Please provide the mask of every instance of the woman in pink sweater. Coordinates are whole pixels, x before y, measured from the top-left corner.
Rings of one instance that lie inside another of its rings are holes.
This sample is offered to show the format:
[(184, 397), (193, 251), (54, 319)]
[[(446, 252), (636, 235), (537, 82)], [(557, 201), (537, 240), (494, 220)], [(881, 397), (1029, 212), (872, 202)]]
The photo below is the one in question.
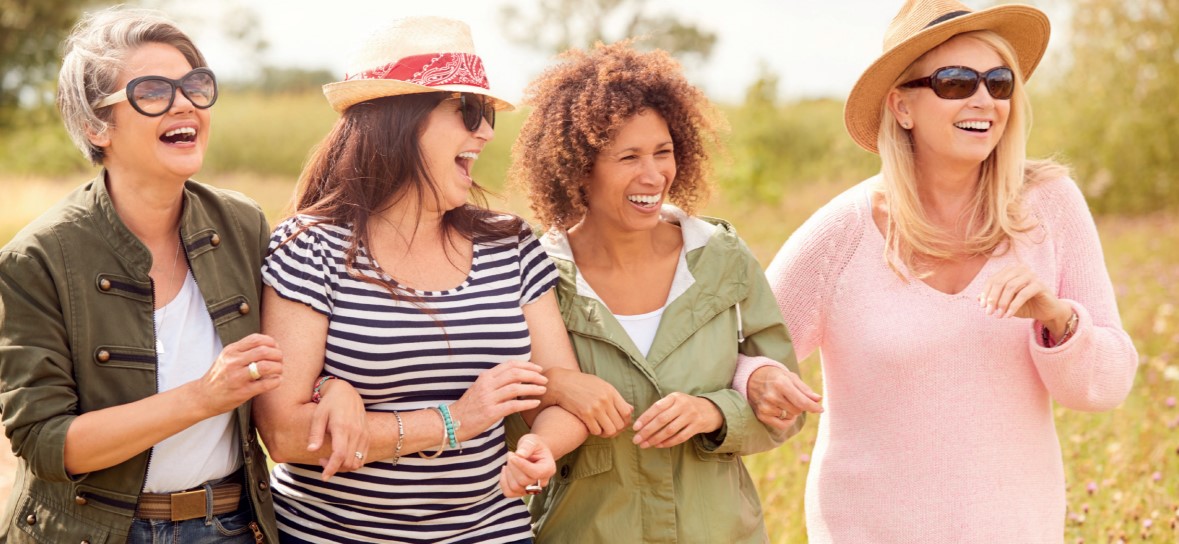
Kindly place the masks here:
[[(789, 238), (767, 271), (800, 360), (820, 348), (826, 402), (805, 491), (809, 542), (1042, 542), (1062, 542), (1066, 501), (1062, 458), (1053, 420), (1052, 401), (1079, 411), (1109, 410), (1124, 401), (1138, 365), (1136, 350), (1121, 324), (1094, 223), (1081, 192), (1061, 165), (1025, 159), (1025, 124), (1028, 112), (1024, 83), (1042, 56), (1050, 32), (1046, 16), (1029, 6), (1006, 5), (975, 12), (952, 0), (909, 0), (887, 30), (884, 54), (864, 72), (848, 100), (844, 121), (857, 144), (881, 155), (882, 171), (829, 202)], [(775, 414), (801, 412), (782, 393), (788, 376), (768, 366), (753, 373), (748, 392), (765, 424), (777, 424)]]

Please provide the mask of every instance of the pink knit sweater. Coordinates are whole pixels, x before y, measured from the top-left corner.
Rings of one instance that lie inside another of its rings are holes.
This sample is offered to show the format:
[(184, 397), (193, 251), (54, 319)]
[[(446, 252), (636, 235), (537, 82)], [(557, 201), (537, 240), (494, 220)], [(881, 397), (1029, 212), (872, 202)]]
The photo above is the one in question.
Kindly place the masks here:
[[(1050, 401), (1081, 411), (1109, 410), (1123, 401), (1132, 385), (1138, 360), (1134, 346), (1122, 327), (1094, 223), (1080, 190), (1066, 178), (1029, 188), (1026, 205), (1040, 225), (1005, 254), (991, 258), (963, 292), (950, 296), (916, 280), (903, 283), (883, 261), (884, 239), (871, 217), (869, 188), (880, 181), (873, 177), (842, 194), (812, 216), (785, 244), (767, 271), (801, 361), (817, 347), (821, 353), (825, 403), (806, 487), (806, 513), (810, 543), (1043, 543), (1062, 542), (1066, 502), (1062, 459)], [(1044, 348), (1038, 341), (1038, 325), (1027, 319), (990, 317), (979, 306), (978, 297), (985, 279), (1017, 260), (1027, 264), (1079, 313), (1077, 334), (1060, 347)]]

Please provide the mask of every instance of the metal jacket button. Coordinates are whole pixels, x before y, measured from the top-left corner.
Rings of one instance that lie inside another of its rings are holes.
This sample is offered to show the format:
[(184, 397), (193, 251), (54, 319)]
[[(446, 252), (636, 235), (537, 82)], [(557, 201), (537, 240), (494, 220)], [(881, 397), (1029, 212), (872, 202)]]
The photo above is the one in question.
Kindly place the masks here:
[(260, 481), (258, 484), (259, 489), (264, 491), (268, 489), (268, 483), (265, 481)]
[(29, 514), (26, 518), (25, 520), (27, 524), (32, 525), (36, 524), (37, 520), (36, 516), (32, 514)]
[(250, 311), (250, 306), (246, 303), (244, 302), (239, 305), (238, 310), (241, 315), (247, 315)]
[(100, 280), (99, 285), (99, 289), (105, 292), (111, 290), (111, 282), (107, 279), (104, 278)]
[(75, 503), (78, 505), (86, 505), (88, 501), (85, 497), (79, 495), (75, 497)]
[(110, 361), (110, 353), (106, 350), (98, 350), (96, 357), (98, 361), (104, 363)]
[(214, 247), (218, 247), (221, 242), (221, 239), (219, 235), (220, 234), (215, 233), (211, 236), (210, 240), (210, 244)]

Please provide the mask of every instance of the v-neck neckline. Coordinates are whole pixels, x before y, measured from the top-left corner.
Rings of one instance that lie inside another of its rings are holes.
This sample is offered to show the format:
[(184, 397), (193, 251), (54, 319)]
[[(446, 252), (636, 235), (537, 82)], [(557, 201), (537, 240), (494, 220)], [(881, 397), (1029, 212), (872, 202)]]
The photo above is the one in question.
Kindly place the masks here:
[[(978, 284), (990, 275), (985, 273), (994, 267), (997, 258), (994, 250), (987, 258), (968, 283), (959, 292), (951, 293), (935, 288), (914, 274), (905, 263), (901, 262), (896, 263), (904, 274), (909, 279), (906, 283), (923, 292), (948, 299), (973, 298), (971, 293), (977, 293), (980, 288)], [(872, 198), (873, 193), (870, 186), (864, 185), (864, 198), (861, 202), (866, 206), (865, 215), (868, 224), (866, 230), (872, 231), (870, 235), (882, 256), (886, 248), (886, 240), (875, 219)]]

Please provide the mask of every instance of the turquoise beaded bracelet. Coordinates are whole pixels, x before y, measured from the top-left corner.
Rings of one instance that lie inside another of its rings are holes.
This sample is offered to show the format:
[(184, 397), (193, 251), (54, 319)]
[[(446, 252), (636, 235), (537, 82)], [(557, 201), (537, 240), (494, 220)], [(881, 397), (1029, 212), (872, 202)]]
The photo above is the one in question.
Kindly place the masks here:
[(457, 423), (452, 416), (448, 404), (440, 404), (438, 408), (443, 417), (448, 443), (450, 449), (459, 449), (459, 442), (457, 441), (456, 434), (458, 427)]

